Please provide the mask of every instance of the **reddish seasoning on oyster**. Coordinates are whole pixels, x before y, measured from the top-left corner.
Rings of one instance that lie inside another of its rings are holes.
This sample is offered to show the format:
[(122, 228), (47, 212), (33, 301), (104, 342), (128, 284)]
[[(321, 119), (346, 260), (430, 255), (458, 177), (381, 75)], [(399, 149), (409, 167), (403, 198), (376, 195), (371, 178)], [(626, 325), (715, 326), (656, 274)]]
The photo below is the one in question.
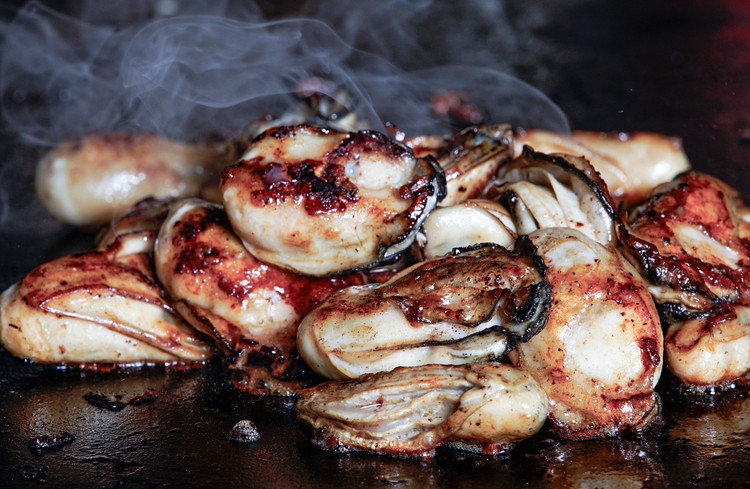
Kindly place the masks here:
[(307, 275), (320, 276), (361, 268), (394, 258), (411, 245), (422, 222), (444, 194), (444, 174), (433, 158), (417, 159), (407, 146), (374, 131), (344, 133), (305, 125), (272, 128), (263, 133), (253, 141), (239, 163), (227, 168), (222, 174), (221, 187), (224, 203), (231, 225), (249, 251), (260, 260)]
[(530, 373), (546, 392), (550, 400), (549, 418), (557, 432), (564, 437), (578, 439), (613, 436), (625, 431), (637, 431), (648, 427), (659, 411), (658, 395), (654, 390), (662, 372), (663, 338), (658, 313), (644, 280), (637, 272), (615, 249), (604, 246), (574, 229), (560, 228), (545, 228), (532, 233), (530, 237), (547, 267), (546, 278), (552, 288), (549, 318), (544, 329), (509, 354), (514, 364)]
[(154, 279), (150, 258), (144, 253), (131, 254), (126, 263), (120, 261), (119, 250), (93, 251), (65, 256), (39, 266), (25, 278), (5, 291), (0, 297), (0, 341), (11, 354), (41, 363), (75, 365), (113, 364), (117, 365), (150, 364), (193, 364), (206, 361), (214, 355), (215, 349), (195, 330), (188, 326), (165, 299), (163, 289)]
[(233, 231), (221, 206), (196, 199), (188, 199), (175, 204), (161, 229), (155, 249), (155, 263), (158, 276), (173, 299), (177, 310), (196, 328), (211, 336), (225, 353), (232, 354), (242, 350), (252, 350), (253, 354), (247, 358), (266, 357), (278, 376), (294, 368), (296, 358), (295, 347), (298, 323), (308, 311), (332, 293), (347, 286), (364, 284), (365, 278), (360, 273), (331, 277), (307, 277), (261, 261), (248, 251)]
[(691, 171), (656, 189), (649, 200), (632, 211), (629, 226), (623, 230), (625, 249), (639, 263), (645, 274), (655, 285), (652, 289), (661, 312), (667, 321), (674, 322), (689, 318), (705, 317), (722, 302), (726, 301), (746, 305), (750, 304), (750, 248), (747, 241), (742, 238), (736, 191), (716, 178), (699, 172)]

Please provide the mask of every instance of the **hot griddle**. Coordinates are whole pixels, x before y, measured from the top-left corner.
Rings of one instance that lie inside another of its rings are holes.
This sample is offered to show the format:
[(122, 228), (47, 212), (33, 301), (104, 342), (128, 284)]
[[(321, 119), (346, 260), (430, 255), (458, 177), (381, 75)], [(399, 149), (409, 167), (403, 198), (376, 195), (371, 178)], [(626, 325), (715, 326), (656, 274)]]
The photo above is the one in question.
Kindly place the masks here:
[[(618, 439), (566, 442), (545, 431), (503, 456), (492, 458), (444, 449), (430, 462), (356, 453), (326, 452), (311, 444), (308, 428), (296, 419), (291, 399), (254, 397), (233, 388), (221, 363), (186, 371), (156, 368), (105, 373), (58, 369), (24, 363), (0, 350), (0, 487), (196, 487), (321, 488), (378, 487), (386, 488), (647, 487), (745, 487), (750, 479), (750, 399), (742, 395), (724, 395), (711, 398), (677, 395), (674, 383), (666, 374), (659, 388), (664, 406), (662, 421), (646, 434)], [(693, 166), (728, 181), (749, 199), (750, 185), (750, 4), (741, 0), (600, 2), (507, 2), (506, 15), (525, 32), (512, 63), (517, 75), (541, 89), (562, 107), (574, 128), (604, 131), (655, 131), (681, 137)], [(91, 234), (60, 226), (59, 232), (41, 239), (26, 239), (13, 229), (3, 228), (0, 238), (0, 285), (4, 288), (47, 259), (90, 245)], [(125, 402), (152, 389), (154, 400), (114, 411), (95, 406), (83, 398), (88, 394), (119, 395)], [(228, 440), (230, 429), (241, 419), (252, 419), (263, 437), (258, 442), (243, 444)], [(43, 435), (60, 435), (67, 432), (76, 437), (72, 442), (38, 454), (28, 448), (28, 441)], [(20, 148), (9, 133), (2, 133), (3, 150), (26, 152), (31, 162), (38, 155), (33, 148)], [(540, 8), (554, 9), (554, 15), (537, 16)], [(12, 183), (31, 188), (30, 180)]]

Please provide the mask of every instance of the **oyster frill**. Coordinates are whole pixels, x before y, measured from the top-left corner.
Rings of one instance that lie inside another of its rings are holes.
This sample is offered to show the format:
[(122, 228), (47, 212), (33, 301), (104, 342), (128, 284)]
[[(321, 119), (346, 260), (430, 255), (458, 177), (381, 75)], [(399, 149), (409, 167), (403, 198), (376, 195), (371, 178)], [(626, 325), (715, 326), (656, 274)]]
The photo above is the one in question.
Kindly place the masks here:
[(318, 373), (330, 379), (353, 378), (366, 373), (390, 370), (399, 366), (414, 366), (428, 364), (460, 364), (500, 359), (516, 341), (525, 341), (544, 327), (548, 311), (550, 290), (529, 241), (521, 237), (512, 252), (498, 245), (486, 244), (462, 250), (450, 255), (419, 263), (401, 272), (385, 283), (347, 288), (330, 296), (306, 316), (300, 325), (297, 340), (298, 348), (304, 360)]
[(550, 400), (550, 418), (556, 431), (565, 437), (577, 439), (616, 435), (622, 431), (642, 429), (649, 425), (659, 411), (659, 399), (654, 390), (661, 373), (663, 360), (663, 336), (658, 314), (645, 282), (631, 265), (613, 249), (602, 245), (573, 229), (548, 228), (537, 231), (529, 236), (535, 245), (547, 268), (546, 278), (552, 288), (551, 304), (547, 324), (543, 330), (522, 344), (510, 355), (513, 362), (530, 373), (546, 391)]
[(497, 188), (492, 190), (512, 214), (518, 234), (528, 234), (538, 229), (553, 227), (568, 227), (579, 231), (602, 244), (611, 246), (617, 244), (616, 223), (620, 220), (616, 205), (609, 194), (606, 185), (594, 168), (586, 159), (570, 155), (552, 155), (536, 152), (527, 146), (517, 158), (499, 169), (496, 179)]
[(221, 182), (223, 200), (232, 226), (252, 254), (263, 261), (307, 275), (320, 276), (339, 273), (394, 259), (411, 245), (424, 219), (444, 195), (445, 187), (444, 175), (434, 158), (416, 158), (408, 147), (375, 131), (344, 133), (306, 125), (273, 128), (255, 138), (240, 162), (224, 170)]
[(40, 266), (2, 294), (0, 334), (3, 346), (14, 355), (41, 363), (72, 365), (110, 364), (123, 365), (162, 364), (183, 364), (207, 361), (216, 351), (199, 332), (188, 326), (165, 299), (162, 288), (152, 279), (153, 273), (148, 255), (140, 253), (129, 256), (128, 264), (117, 262), (108, 251), (93, 251), (63, 257)]
[(479, 452), (494, 453), (508, 448), (510, 444), (534, 435), (544, 424), (547, 411), (547, 396), (530, 375), (513, 367), (496, 363), (478, 363), (458, 366), (432, 365), (404, 368), (364, 376), (352, 381), (330, 382), (301, 391), (296, 407), (299, 417), (316, 429), (317, 442), (328, 449), (355, 449), (404, 456), (428, 457), (434, 455), (435, 449), (444, 444)]

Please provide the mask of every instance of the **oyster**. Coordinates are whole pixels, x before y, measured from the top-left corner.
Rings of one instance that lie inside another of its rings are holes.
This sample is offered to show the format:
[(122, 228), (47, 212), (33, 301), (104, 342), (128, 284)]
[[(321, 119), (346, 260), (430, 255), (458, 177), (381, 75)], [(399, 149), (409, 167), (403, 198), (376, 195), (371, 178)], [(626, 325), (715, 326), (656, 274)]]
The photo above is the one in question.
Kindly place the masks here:
[(466, 128), (457, 134), (451, 141), (433, 137), (419, 137), (404, 141), (407, 145), (414, 148), (419, 155), (430, 154), (434, 155), (445, 172), (446, 184), (446, 195), (439, 205), (445, 207), (455, 205), (469, 199), (480, 197), (500, 166), (512, 157), (512, 132), (509, 125), (488, 126), (484, 125)]
[(330, 296), (303, 319), (297, 337), (298, 348), (303, 358), (316, 372), (330, 379), (353, 378), (366, 373), (390, 370), (399, 366), (414, 366), (432, 363), (447, 364), (460, 364), (500, 359), (514, 342), (526, 341), (545, 325), (549, 303), (549, 289), (529, 242), (521, 237), (513, 252), (497, 245), (487, 244), (459, 251), (451, 255), (416, 264), (398, 274), (382, 285), (375, 284), (348, 288)]
[(139, 201), (148, 197), (164, 199), (199, 195), (201, 189), (215, 178), (228, 161), (227, 149), (220, 145), (190, 144), (167, 140), (154, 135), (117, 133), (99, 136), (89, 136), (80, 140), (66, 142), (49, 152), (39, 163), (36, 174), (36, 188), (40, 200), (51, 214), (65, 223), (76, 225), (99, 225), (128, 210)]
[(131, 256), (127, 265), (117, 261), (106, 251), (93, 251), (63, 257), (40, 266), (20, 282), (7, 289), (0, 299), (0, 340), (5, 348), (14, 355), (41, 363), (72, 365), (107, 364), (128, 365), (153, 364), (181, 364), (207, 361), (215, 354), (214, 348), (204, 340), (202, 335), (187, 325), (164, 299), (161, 287), (151, 279), (153, 273), (148, 256), (142, 253)]
[(564, 228), (544, 228), (529, 235), (547, 267), (546, 277), (552, 289), (549, 317), (545, 328), (526, 342), (520, 343), (510, 356), (514, 364), (529, 372), (540, 384), (551, 400), (549, 417), (558, 433), (565, 437), (577, 439), (616, 435), (622, 431), (644, 429), (659, 411), (659, 399), (654, 389), (662, 371), (663, 342), (662, 331), (657, 311), (644, 281), (633, 267), (613, 249), (600, 244), (576, 230)]
[(665, 341), (665, 352), (668, 368), (684, 384), (702, 388), (731, 386), (750, 383), (750, 307), (727, 304), (718, 309), (710, 317), (703, 319), (692, 319), (670, 325), (667, 331)]
[(423, 256), (428, 259), (445, 255), (455, 248), (471, 246), (482, 243), (494, 243), (507, 248), (511, 248), (517, 236), (512, 218), (506, 209), (498, 203), (489, 200), (473, 199), (448, 207), (441, 207), (430, 213), (423, 225), (422, 232), (418, 241)]
[(196, 328), (212, 337), (225, 353), (232, 354), (244, 350), (264, 363), (272, 363), (272, 371), (280, 378), (294, 366), (296, 333), (299, 321), (306, 312), (334, 291), (350, 285), (362, 285), (363, 279), (359, 274), (332, 278), (310, 278), (261, 262), (244, 248), (239, 238), (233, 233), (222, 206), (196, 199), (186, 199), (175, 204), (163, 225), (156, 241), (155, 261), (158, 277), (173, 299), (177, 310)]
[(520, 130), (516, 135), (516, 154), (520, 154), (522, 146), (527, 145), (542, 153), (563, 153), (586, 158), (601, 175), (614, 199), (630, 203), (637, 203), (648, 197), (656, 186), (671, 180), (681, 173), (690, 169), (690, 164), (679, 139), (655, 133), (646, 132), (624, 133), (608, 133), (588, 131), (575, 131), (569, 136), (538, 130)]
[(252, 254), (263, 261), (307, 275), (322, 276), (364, 267), (395, 258), (411, 245), (424, 219), (444, 195), (444, 174), (433, 158), (417, 159), (409, 148), (379, 133), (368, 131), (345, 133), (304, 125), (272, 128), (255, 139), (239, 163), (227, 168), (222, 176), (221, 188), (227, 213), (234, 229)]
[(367, 375), (353, 381), (325, 383), (302, 391), (296, 407), (299, 417), (317, 429), (318, 442), (326, 448), (358, 449), (402, 456), (432, 456), (436, 448), (444, 444), (486, 453), (493, 453), (506, 449), (514, 442), (530, 437), (542, 427), (546, 417), (548, 401), (544, 392), (529, 374), (510, 366), (494, 363), (480, 363), (460, 366), (429, 365), (396, 369), (389, 372)]
[(750, 251), (746, 241), (741, 238), (741, 226), (734, 191), (718, 179), (702, 173), (691, 171), (657, 189), (651, 199), (632, 211), (628, 228), (623, 228), (622, 241), (626, 250), (653, 284), (651, 290), (663, 316), (670, 323), (686, 318), (705, 317), (722, 302), (735, 302), (746, 305), (750, 304)]
[(153, 255), (156, 238), (163, 222), (169, 212), (171, 204), (175, 201), (170, 199), (162, 200), (148, 198), (139, 202), (127, 212), (114, 218), (109, 224), (100, 231), (96, 238), (96, 248), (100, 250), (108, 250), (119, 260), (127, 262), (131, 256), (143, 253)]

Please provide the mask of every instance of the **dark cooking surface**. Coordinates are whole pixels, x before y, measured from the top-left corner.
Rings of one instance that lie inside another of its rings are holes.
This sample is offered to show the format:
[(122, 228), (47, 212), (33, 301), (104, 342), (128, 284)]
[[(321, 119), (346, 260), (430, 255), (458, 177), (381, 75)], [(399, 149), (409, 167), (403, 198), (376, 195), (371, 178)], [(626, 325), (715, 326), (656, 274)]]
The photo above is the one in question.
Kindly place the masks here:
[[(340, 454), (321, 451), (309, 443), (305, 426), (296, 421), (289, 400), (253, 398), (231, 388), (220, 365), (188, 372), (158, 370), (107, 374), (68, 372), (23, 364), (2, 351), (0, 355), (0, 482), (2, 487), (144, 487), (157, 486), (305, 488), (322, 487), (449, 487), (453, 488), (578, 487), (745, 487), (750, 475), (750, 398), (721, 399), (713, 403), (691, 401), (671, 395), (663, 382), (664, 422), (642, 438), (566, 443), (546, 434), (522, 445), (507, 458), (489, 459), (445, 450), (431, 463), (359, 454)], [(555, 2), (554, 13), (540, 16), (542, 0), (505, 7), (522, 35), (518, 41), (519, 55), (511, 61), (518, 75), (551, 96), (568, 115), (574, 128), (597, 130), (649, 130), (681, 136), (694, 167), (719, 176), (750, 196), (750, 3), (736, 0), (684, 2), (677, 1), (595, 2), (573, 1)], [(2, 229), (0, 244), (0, 285), (4, 288), (44, 260), (80, 246), (88, 240), (61, 228), (59, 234), (43, 240), (23, 240), (11, 229)], [(143, 394), (153, 388), (157, 399), (113, 412), (90, 404), (83, 397), (92, 392), (129, 399)], [(263, 438), (258, 442), (241, 446), (226, 439), (231, 427), (242, 418), (255, 421)], [(26, 446), (36, 436), (72, 433), (76, 440), (39, 455)], [(30, 182), (12, 182), (21, 189)]]

